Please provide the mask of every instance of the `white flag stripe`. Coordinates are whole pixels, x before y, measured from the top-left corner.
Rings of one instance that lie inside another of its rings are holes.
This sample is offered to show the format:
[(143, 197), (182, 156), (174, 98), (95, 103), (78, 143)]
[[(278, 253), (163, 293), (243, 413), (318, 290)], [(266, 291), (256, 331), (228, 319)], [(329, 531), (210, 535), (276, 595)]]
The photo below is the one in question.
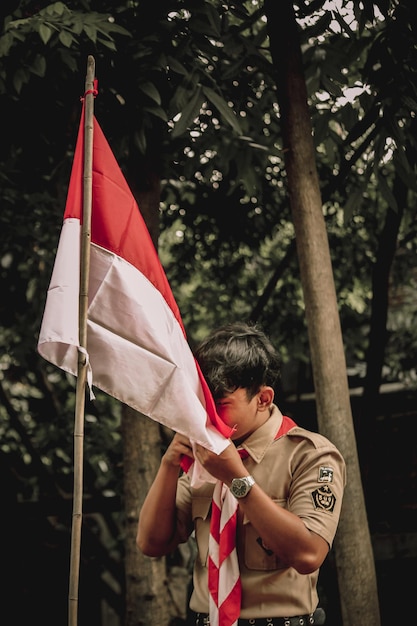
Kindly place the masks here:
[[(77, 347), (79, 343), (79, 325), (78, 321), (79, 301), (79, 288), (80, 228), (78, 219), (69, 219), (64, 222), (61, 232), (57, 253), (49, 287), (39, 338), (38, 349), (41, 355), (45, 358), (44, 350), (48, 350), (48, 343), (58, 344), (54, 348), (58, 366), (65, 370), (71, 372), (73, 359), (77, 357)], [(65, 306), (61, 306), (61, 299), (65, 302)], [(68, 346), (72, 347), (67, 355)]]

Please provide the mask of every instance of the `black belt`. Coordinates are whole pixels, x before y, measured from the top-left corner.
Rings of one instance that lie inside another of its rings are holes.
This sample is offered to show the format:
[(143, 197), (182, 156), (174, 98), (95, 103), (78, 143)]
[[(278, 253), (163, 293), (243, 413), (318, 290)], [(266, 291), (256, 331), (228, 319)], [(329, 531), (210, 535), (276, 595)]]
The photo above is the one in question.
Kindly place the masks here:
[[(325, 613), (322, 608), (318, 608), (311, 614), (307, 615), (288, 617), (276, 617), (260, 618), (244, 619), (240, 618), (238, 621), (238, 626), (308, 626), (315, 625), (319, 626), (325, 624)], [(196, 626), (210, 626), (209, 615), (204, 613), (196, 613)]]

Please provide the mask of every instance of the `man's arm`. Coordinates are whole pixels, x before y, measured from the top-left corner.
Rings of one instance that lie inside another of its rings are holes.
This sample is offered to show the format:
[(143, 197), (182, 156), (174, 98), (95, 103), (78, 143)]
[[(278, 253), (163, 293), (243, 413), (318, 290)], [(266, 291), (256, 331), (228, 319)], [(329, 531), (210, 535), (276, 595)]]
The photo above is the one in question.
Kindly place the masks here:
[[(298, 516), (275, 503), (262, 489), (259, 485), (255, 484), (251, 489), (247, 496), (239, 500), (239, 506), (262, 538), (264, 546), (280, 556), (287, 565), (293, 567), (301, 574), (308, 574), (319, 568), (328, 554), (329, 546), (327, 542), (317, 534), (309, 530)], [(243, 463), (234, 445), (230, 444), (220, 455), (216, 455), (201, 446), (196, 445), (196, 455), (199, 461), (207, 471), (230, 487), (233, 478), (247, 476), (248, 472)]]
[(309, 530), (298, 516), (275, 503), (256, 483), (247, 496), (239, 500), (239, 507), (246, 514), (252, 525), (258, 532), (262, 539), (264, 546), (279, 555), (282, 560), (302, 574), (308, 574), (313, 572), (321, 566), (329, 551), (329, 546), (325, 540), (317, 534)]
[(136, 541), (138, 547), (145, 555), (154, 557), (166, 555), (174, 551), (181, 540), (177, 531), (176, 514), (176, 494), (177, 484), (180, 468), (181, 458), (184, 454), (193, 458), (191, 444), (186, 437), (176, 434), (162, 459), (158, 472), (142, 506), (139, 517)]

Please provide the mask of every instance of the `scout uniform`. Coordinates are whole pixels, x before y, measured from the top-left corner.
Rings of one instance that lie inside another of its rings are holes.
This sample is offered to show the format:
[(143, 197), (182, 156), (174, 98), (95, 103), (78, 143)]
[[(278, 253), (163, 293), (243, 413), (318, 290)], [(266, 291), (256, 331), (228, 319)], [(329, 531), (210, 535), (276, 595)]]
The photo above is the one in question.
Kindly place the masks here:
[[(345, 462), (334, 445), (321, 435), (296, 426), (289, 418), (283, 416), (276, 405), (272, 405), (271, 417), (242, 443), (241, 447), (247, 457), (244, 461), (245, 466), (256, 482), (278, 505), (289, 510), (303, 520), (307, 528), (321, 536), (331, 547), (338, 524), (345, 481)], [(246, 517), (239, 513), (237, 528), (237, 548), (242, 588), (241, 619), (312, 615), (318, 605), (318, 597), (316, 588), (319, 570), (307, 575), (300, 574), (293, 568), (288, 566), (264, 544), (262, 539)], [(191, 488), (189, 476), (185, 474), (179, 478), (177, 493), (177, 517), (182, 541), (186, 541), (191, 532), (195, 530), (197, 549), (193, 580), (194, 586), (189, 608), (198, 613), (207, 614), (209, 610), (207, 575), (207, 563), (210, 526), (210, 511), (214, 485), (209, 483), (197, 489)]]

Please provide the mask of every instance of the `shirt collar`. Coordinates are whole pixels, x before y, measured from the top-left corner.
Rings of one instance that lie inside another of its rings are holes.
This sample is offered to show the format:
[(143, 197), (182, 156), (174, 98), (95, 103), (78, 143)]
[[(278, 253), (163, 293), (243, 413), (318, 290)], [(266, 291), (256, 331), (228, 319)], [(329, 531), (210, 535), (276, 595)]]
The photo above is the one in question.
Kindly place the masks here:
[(276, 405), (272, 403), (271, 407), (272, 409), (271, 414), (267, 421), (255, 431), (246, 439), (242, 443), (239, 448), (246, 450), (250, 457), (257, 463), (261, 462), (267, 450), (274, 440), (281, 426), (283, 418), (282, 414)]

